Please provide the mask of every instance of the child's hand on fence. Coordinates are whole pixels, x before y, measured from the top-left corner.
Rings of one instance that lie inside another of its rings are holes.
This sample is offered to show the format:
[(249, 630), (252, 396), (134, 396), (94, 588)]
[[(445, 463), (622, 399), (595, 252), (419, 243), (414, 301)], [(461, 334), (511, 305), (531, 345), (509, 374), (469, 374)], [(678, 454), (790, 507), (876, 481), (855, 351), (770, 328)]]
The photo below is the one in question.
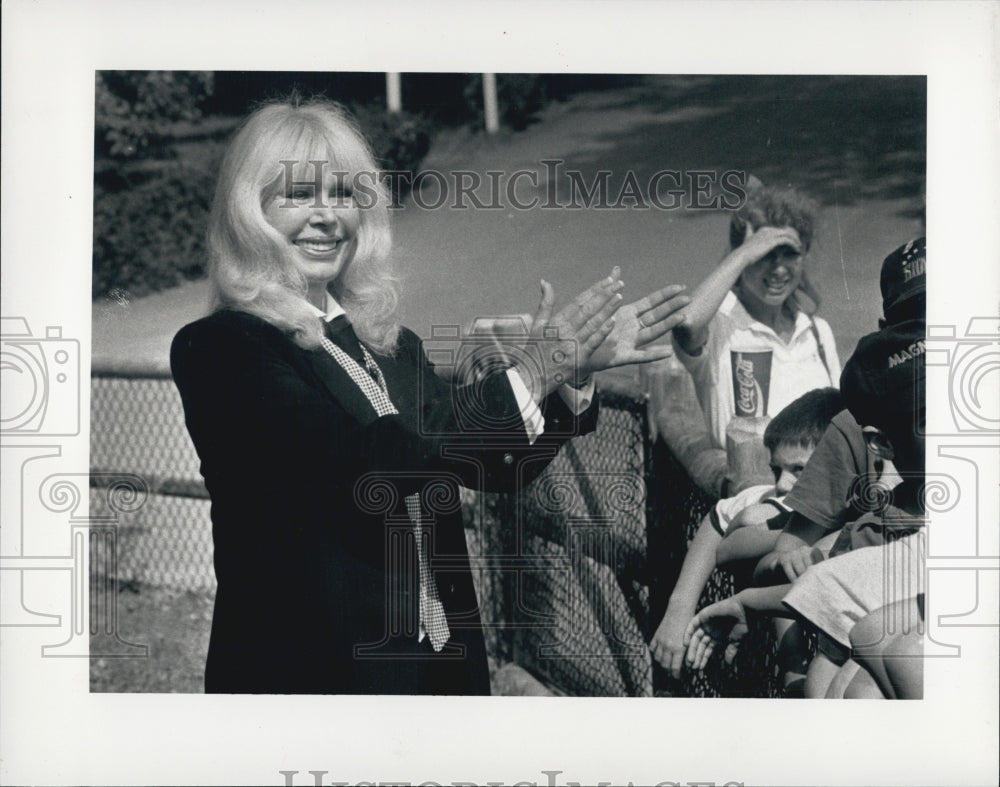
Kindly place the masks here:
[(735, 655), (742, 639), (748, 631), (746, 609), (737, 595), (712, 604), (699, 612), (689, 623), (684, 635), (684, 642), (687, 647), (686, 660), (689, 667), (699, 670), (703, 669), (712, 653), (718, 645), (724, 644), (726, 661), (731, 662)]
[(650, 650), (652, 655), (670, 674), (674, 679), (680, 679), (683, 666), (686, 648), (685, 643), (685, 634), (691, 615), (673, 612), (669, 607), (650, 642)]
[(809, 544), (782, 551), (773, 551), (764, 556), (758, 563), (753, 574), (753, 583), (760, 586), (765, 585), (787, 584), (794, 581), (806, 571), (812, 565), (824, 560), (825, 556), (822, 550), (816, 546)]

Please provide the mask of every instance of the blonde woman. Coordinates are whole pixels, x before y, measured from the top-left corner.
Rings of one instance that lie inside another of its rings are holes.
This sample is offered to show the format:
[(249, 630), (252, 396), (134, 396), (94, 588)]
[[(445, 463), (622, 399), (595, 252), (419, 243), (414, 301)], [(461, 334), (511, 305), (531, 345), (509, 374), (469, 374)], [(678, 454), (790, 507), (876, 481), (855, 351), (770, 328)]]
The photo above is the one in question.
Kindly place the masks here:
[(171, 364), (212, 503), (214, 557), (218, 586), (206, 672), (206, 691), (233, 693), (489, 693), (487, 661), (458, 502), (458, 484), (479, 489), (514, 489), (535, 477), (564, 440), (594, 429), (598, 405), (590, 375), (607, 367), (662, 357), (668, 349), (649, 345), (681, 321), (686, 298), (673, 286), (622, 308), (617, 269), (553, 315), (553, 289), (546, 283), (531, 333), (541, 368), (502, 368), (465, 387), (447, 382), (433, 372), (417, 336), (394, 321), (398, 290), (390, 266), (389, 199), (378, 180), (371, 152), (350, 116), (334, 103), (276, 103), (257, 110), (238, 131), (223, 162), (210, 220), (209, 245), (217, 308), (211, 315), (182, 329), (173, 342)]

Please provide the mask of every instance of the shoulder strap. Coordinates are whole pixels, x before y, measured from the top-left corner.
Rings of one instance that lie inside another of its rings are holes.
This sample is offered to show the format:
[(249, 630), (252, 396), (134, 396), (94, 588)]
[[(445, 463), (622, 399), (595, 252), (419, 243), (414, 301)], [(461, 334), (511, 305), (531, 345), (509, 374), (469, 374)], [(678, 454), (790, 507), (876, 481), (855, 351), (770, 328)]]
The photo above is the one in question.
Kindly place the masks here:
[(838, 387), (832, 376), (823, 344), (815, 321), (812, 315), (808, 315), (810, 328), (816, 342), (818, 353), (833, 387)]

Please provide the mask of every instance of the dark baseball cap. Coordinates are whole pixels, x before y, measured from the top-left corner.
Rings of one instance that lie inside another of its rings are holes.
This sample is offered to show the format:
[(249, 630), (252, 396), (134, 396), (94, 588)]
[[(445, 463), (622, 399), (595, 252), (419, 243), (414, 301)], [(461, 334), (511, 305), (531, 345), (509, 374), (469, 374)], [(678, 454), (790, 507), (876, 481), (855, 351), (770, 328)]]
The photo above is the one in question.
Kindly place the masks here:
[(889, 430), (913, 424), (915, 414), (925, 411), (925, 324), (924, 320), (910, 320), (868, 335), (860, 340), (853, 354), (844, 367), (840, 383), (844, 403), (859, 424)]
[(885, 258), (881, 269), (880, 284), (883, 301), (883, 313), (887, 324), (899, 323), (914, 318), (924, 318), (926, 306), (926, 252), (925, 237), (920, 237), (900, 246)]

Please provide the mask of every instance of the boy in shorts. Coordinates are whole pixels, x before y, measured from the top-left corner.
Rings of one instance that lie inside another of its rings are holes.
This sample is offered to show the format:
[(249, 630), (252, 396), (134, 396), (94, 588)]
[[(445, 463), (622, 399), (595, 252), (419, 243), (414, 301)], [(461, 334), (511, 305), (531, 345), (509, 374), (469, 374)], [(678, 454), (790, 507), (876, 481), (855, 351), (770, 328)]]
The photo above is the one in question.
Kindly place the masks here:
[(771, 464), (776, 484), (753, 486), (730, 498), (720, 500), (703, 520), (689, 548), (663, 618), (650, 642), (651, 655), (678, 680), (685, 660), (684, 632), (697, 610), (699, 601), (709, 578), (719, 561), (718, 550), (732, 538), (737, 540), (726, 547), (724, 561), (761, 556), (772, 549), (788, 512), (780, 500), (792, 488), (833, 416), (843, 408), (837, 389), (827, 388), (808, 392), (784, 408), (769, 424), (764, 435), (764, 441), (771, 454)]
[[(874, 638), (870, 630), (891, 615), (895, 618), (911, 607), (918, 610), (922, 606), (924, 545), (923, 522), (924, 449), (924, 321), (915, 319), (863, 337), (840, 379), (844, 400), (853, 416), (863, 425), (868, 450), (898, 470), (898, 481), (875, 518), (882, 543), (853, 549), (806, 568), (791, 584), (748, 589), (699, 611), (685, 633), (688, 663), (695, 668), (703, 667), (712, 651), (724, 642), (734, 646), (745, 631), (747, 611), (803, 619), (819, 631), (818, 652), (809, 669), (806, 697), (882, 696), (893, 674), (909, 697), (919, 683), (920, 660), (912, 657), (920, 642), (913, 637), (903, 643)], [(872, 677), (866, 689), (856, 668), (860, 662)], [(890, 659), (889, 644), (907, 658)], [(849, 660), (853, 648), (859, 652), (860, 661)]]
[[(841, 667), (825, 696), (843, 696), (850, 686), (856, 686), (851, 696), (878, 696), (886, 692), (860, 693), (864, 675), (857, 676), (857, 663), (881, 663), (886, 643), (864, 631), (889, 615), (916, 624), (924, 591), (925, 536), (924, 531), (924, 427), (926, 410), (924, 396), (924, 323), (916, 320), (863, 337), (843, 374), (841, 383), (845, 402), (857, 421), (862, 424), (869, 452), (893, 464), (899, 476), (881, 515), (882, 545), (852, 549), (809, 569), (795, 582), (784, 600), (786, 606), (820, 630), (825, 655)], [(889, 671), (898, 666), (920, 668), (919, 659), (909, 658), (889, 664)], [(889, 624), (885, 631), (902, 631), (906, 626)], [(913, 675), (905, 684), (913, 688), (921, 682)], [(852, 649), (861, 651), (861, 661), (851, 659)]]

